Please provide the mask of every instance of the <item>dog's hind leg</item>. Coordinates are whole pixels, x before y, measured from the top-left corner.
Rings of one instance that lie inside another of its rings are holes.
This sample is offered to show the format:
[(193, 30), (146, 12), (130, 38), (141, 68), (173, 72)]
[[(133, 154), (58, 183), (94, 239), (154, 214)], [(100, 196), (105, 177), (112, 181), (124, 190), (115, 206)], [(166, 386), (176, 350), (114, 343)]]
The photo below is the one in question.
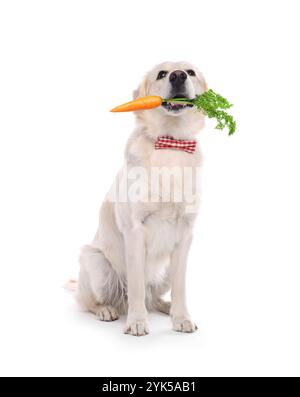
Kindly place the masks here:
[(169, 272), (166, 272), (165, 279), (159, 284), (150, 286), (149, 297), (150, 295), (149, 304), (149, 310), (153, 310), (161, 312), (169, 315), (170, 313), (170, 309), (171, 303), (170, 301), (166, 301), (163, 297), (170, 289), (170, 279)]
[(111, 265), (102, 252), (98, 249), (87, 245), (82, 248), (80, 258), (80, 271), (78, 284), (77, 299), (83, 308), (95, 314), (100, 320), (107, 321), (112, 321), (118, 319), (118, 313), (115, 307), (108, 302), (107, 303), (106, 283), (108, 274), (113, 271)]
[(168, 301), (163, 300), (165, 299), (159, 298), (154, 302), (154, 309), (158, 311), (168, 315), (170, 314), (170, 309), (171, 303), (172, 302)]

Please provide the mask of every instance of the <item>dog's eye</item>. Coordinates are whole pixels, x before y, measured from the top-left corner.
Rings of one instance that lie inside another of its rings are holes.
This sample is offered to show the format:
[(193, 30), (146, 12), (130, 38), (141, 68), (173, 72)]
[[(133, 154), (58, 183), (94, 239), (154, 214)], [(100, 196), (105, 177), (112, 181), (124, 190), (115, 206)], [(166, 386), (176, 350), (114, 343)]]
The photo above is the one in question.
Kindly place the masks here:
[(195, 76), (195, 71), (191, 69), (189, 70), (187, 70), (188, 75), (193, 76)]
[(157, 80), (164, 78), (167, 74), (167, 71), (160, 71), (157, 76)]

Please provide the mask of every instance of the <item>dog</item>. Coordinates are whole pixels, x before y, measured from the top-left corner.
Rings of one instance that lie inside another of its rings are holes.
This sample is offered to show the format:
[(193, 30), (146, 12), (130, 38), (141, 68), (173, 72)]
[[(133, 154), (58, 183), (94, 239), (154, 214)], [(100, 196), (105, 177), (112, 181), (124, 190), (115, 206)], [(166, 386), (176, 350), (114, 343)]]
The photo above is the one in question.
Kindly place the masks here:
[[(80, 256), (80, 270), (77, 293), (78, 302), (87, 310), (95, 314), (101, 321), (114, 321), (122, 314), (128, 314), (124, 332), (136, 336), (147, 335), (149, 331), (147, 316), (147, 311), (159, 311), (170, 315), (174, 330), (181, 332), (194, 332), (197, 328), (191, 318), (187, 308), (185, 279), (187, 258), (192, 239), (193, 227), (197, 213), (199, 194), (195, 194), (195, 204), (192, 211), (186, 211), (190, 204), (186, 199), (175, 200), (173, 195), (182, 189), (182, 176), (176, 181), (170, 177), (170, 200), (162, 200), (165, 173), (173, 169), (181, 171), (188, 169), (192, 171), (201, 167), (202, 158), (200, 150), (196, 145), (195, 137), (204, 125), (204, 115), (187, 103), (173, 103), (166, 101), (155, 109), (135, 112), (136, 126), (127, 143), (124, 166), (118, 175), (112, 189), (105, 198), (100, 211), (98, 230), (92, 243), (83, 247)], [(166, 99), (179, 98), (191, 99), (207, 90), (207, 86), (203, 76), (194, 66), (186, 62), (166, 62), (156, 66), (148, 73), (133, 94), (134, 98), (152, 95), (156, 95)], [(127, 193), (126, 199), (115, 198), (116, 186), (127, 184), (128, 191), (134, 192), (134, 185), (138, 182), (131, 177), (138, 169), (144, 176), (144, 187), (139, 189), (140, 196), (136, 200)], [(157, 200), (149, 200), (149, 192), (144, 192), (149, 185), (149, 175), (153, 169), (162, 170), (157, 187), (153, 190)], [(190, 175), (185, 182), (191, 191), (195, 186), (194, 178)], [(177, 150), (187, 142), (192, 142), (193, 146), (192, 150)], [(165, 301), (163, 296), (171, 290), (171, 302)], [(166, 147), (160, 147), (160, 138), (171, 145)], [(176, 147), (171, 146), (174, 141)]]

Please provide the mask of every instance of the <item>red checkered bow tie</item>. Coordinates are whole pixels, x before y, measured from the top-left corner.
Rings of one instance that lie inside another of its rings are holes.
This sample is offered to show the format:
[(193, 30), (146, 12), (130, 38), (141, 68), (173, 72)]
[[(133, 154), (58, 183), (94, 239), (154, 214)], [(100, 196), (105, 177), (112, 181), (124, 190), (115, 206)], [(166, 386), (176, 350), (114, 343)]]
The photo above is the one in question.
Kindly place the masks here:
[(155, 143), (155, 149), (172, 149), (184, 151), (192, 154), (193, 153), (195, 152), (197, 141), (193, 140), (177, 140), (171, 137), (167, 136), (163, 137), (158, 137)]

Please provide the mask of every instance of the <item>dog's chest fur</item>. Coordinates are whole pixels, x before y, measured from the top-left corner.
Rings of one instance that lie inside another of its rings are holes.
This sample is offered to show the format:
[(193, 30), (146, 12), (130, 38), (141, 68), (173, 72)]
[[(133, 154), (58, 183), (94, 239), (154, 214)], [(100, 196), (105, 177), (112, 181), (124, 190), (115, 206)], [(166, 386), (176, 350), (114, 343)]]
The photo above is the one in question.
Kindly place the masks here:
[(161, 208), (157, 209), (147, 217), (144, 223), (145, 227), (146, 251), (146, 278), (148, 282), (153, 283), (158, 282), (164, 278), (170, 261), (170, 256), (176, 246), (183, 236), (182, 235), (186, 230), (189, 224), (193, 222), (194, 216), (190, 216), (182, 214), (182, 205), (167, 203), (166, 205), (162, 204)]
[[(175, 191), (184, 185), (176, 183), (173, 177), (170, 184), (170, 196), (171, 200), (168, 202), (148, 202), (144, 203), (139, 207), (141, 212), (141, 217), (144, 227), (146, 242), (146, 278), (148, 282), (155, 283), (164, 277), (170, 261), (170, 256), (174, 249), (177, 243), (181, 241), (184, 233), (191, 228), (196, 216), (195, 212), (190, 213), (186, 211), (187, 203), (184, 198), (181, 202), (175, 202), (174, 197)], [(201, 165), (201, 155), (198, 148), (194, 154), (173, 150), (155, 150), (153, 141), (148, 139), (143, 136), (136, 136), (136, 139), (130, 142), (127, 151), (128, 166), (142, 166), (147, 170), (149, 182), (153, 168), (158, 168), (172, 171), (174, 167), (183, 174), (183, 168), (195, 169)], [(161, 177), (159, 185), (159, 190), (163, 189), (163, 180)], [(195, 189), (194, 182), (190, 187)]]

